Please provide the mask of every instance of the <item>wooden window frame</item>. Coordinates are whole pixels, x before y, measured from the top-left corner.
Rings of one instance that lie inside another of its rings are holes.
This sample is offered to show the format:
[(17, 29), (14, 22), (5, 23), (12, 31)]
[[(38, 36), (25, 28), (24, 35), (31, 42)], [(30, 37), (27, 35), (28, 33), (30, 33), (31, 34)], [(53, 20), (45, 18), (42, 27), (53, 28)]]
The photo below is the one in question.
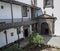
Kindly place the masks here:
[(52, 8), (53, 9), (54, 8), (53, 1), (53, 0), (50, 1), (50, 5), (46, 5), (46, 0), (44, 0), (43, 2), (43, 6), (44, 10), (46, 8)]
[[(27, 7), (26, 6), (22, 6), (22, 17), (27, 17)], [(25, 11), (25, 15), (24, 16), (23, 9)]]

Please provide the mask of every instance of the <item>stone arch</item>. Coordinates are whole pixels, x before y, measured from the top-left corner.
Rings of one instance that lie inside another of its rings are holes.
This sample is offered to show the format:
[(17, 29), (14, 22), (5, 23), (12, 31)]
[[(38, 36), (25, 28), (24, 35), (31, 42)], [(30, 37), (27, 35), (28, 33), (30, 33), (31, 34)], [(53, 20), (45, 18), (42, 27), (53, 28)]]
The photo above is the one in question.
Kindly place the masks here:
[(49, 33), (49, 24), (47, 22), (43, 22), (42, 24), (41, 22), (41, 34), (48, 35)]

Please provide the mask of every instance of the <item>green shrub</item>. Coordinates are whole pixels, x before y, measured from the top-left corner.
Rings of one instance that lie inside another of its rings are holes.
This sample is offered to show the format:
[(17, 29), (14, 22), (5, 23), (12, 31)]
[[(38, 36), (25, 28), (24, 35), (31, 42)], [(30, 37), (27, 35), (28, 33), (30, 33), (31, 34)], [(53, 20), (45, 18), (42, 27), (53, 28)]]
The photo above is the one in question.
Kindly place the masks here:
[(29, 36), (29, 43), (35, 45), (35, 46), (39, 46), (40, 48), (41, 44), (45, 43), (44, 42), (44, 38), (40, 35), (38, 34), (40, 33), (35, 33), (37, 34), (33, 34)]

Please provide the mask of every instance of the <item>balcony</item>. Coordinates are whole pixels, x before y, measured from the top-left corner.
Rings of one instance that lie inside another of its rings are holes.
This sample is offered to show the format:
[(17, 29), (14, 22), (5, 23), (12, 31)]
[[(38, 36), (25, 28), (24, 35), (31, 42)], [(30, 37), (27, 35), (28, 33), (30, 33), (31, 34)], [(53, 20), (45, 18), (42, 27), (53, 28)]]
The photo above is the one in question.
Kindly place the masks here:
[(7, 23), (11, 23), (12, 21), (15, 22), (24, 22), (31, 21), (33, 19), (26, 17), (24, 18), (19, 18), (7, 19), (0, 19), (0, 22), (2, 22), (5, 23), (3, 22)]
[(30, 25), (38, 22), (35, 21), (37, 20), (33, 20), (29, 18), (28, 19), (24, 19), (20, 18), (22, 19), (13, 19), (13, 23), (11, 23), (12, 21), (8, 19), (4, 20), (5, 21), (1, 20), (3, 21), (0, 20), (0, 31), (5, 30), (11, 28), (15, 28), (26, 25)]

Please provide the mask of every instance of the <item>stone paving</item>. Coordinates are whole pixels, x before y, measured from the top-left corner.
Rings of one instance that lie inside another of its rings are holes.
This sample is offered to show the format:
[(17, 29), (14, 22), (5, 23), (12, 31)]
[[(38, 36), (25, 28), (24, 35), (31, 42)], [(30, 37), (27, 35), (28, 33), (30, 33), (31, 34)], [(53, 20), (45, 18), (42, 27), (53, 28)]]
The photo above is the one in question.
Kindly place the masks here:
[(25, 46), (29, 43), (27, 38), (23, 40), (20, 42), (20, 47), (24, 47)]
[(57, 49), (53, 48), (49, 49), (44, 49), (40, 51), (57, 51)]
[(43, 36), (45, 40), (45, 44), (46, 44), (56, 47), (60, 48), (60, 36), (54, 36), (56, 37), (52, 36), (49, 36), (45, 35)]
[[(60, 37), (58, 36), (56, 37), (52, 36), (54, 37), (50, 36), (44, 35), (43, 36), (45, 40), (45, 44), (46, 44), (56, 47), (60, 48)], [(20, 42), (20, 47), (24, 47), (25, 46), (29, 43), (27, 38), (25, 39), (24, 40)]]

